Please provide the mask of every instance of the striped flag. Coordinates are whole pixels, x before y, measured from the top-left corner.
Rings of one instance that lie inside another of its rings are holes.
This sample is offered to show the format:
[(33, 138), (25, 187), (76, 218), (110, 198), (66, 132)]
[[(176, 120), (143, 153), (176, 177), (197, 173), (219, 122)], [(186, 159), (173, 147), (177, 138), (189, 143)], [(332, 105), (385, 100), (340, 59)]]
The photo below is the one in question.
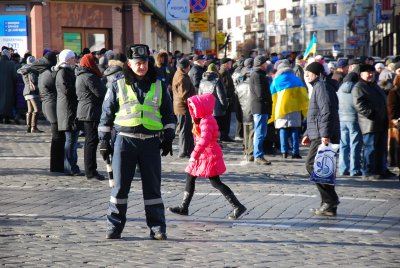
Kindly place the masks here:
[(303, 56), (305, 59), (309, 56), (308, 55), (312, 53), (314, 55), (316, 54), (316, 50), (317, 40), (315, 33), (314, 33), (310, 42), (310, 43), (307, 48)]

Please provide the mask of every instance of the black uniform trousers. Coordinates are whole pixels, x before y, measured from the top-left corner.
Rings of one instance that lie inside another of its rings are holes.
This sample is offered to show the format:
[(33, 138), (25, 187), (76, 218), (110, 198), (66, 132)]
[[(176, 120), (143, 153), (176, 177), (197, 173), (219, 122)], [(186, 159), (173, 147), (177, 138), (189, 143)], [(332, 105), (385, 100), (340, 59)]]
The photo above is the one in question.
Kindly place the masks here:
[[(330, 205), (336, 205), (339, 203), (339, 199), (337, 194), (335, 190), (335, 186), (333, 185), (326, 184), (316, 183), (316, 185), (320, 193), (322, 203), (326, 203)], [(307, 170), (310, 175), (312, 174), (315, 157), (317, 153), (318, 147), (321, 143), (321, 139), (311, 140), (310, 148), (305, 160), (305, 165)]]
[(136, 165), (138, 164), (140, 171), (144, 203), (145, 207), (146, 221), (148, 226), (152, 232), (160, 231), (166, 233), (165, 212), (164, 205), (161, 196), (161, 168), (160, 141), (158, 137), (143, 139), (129, 137), (118, 134), (114, 144), (114, 152), (112, 160), (113, 177), (115, 185), (111, 191), (111, 194), (107, 218), (108, 229), (113, 229), (121, 233), (126, 223), (126, 216), (128, 201), (128, 196), (130, 191), (132, 180), (135, 174)]

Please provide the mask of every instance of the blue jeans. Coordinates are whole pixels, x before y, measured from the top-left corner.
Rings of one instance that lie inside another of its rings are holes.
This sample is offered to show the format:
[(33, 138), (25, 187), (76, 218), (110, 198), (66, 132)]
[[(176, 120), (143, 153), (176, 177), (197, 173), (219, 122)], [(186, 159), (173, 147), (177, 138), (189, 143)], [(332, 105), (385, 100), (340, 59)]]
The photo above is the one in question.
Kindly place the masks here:
[(77, 145), (79, 133), (78, 131), (65, 131), (65, 136), (64, 157), (64, 171), (66, 174), (70, 174), (79, 173), (80, 171), (79, 167), (77, 164), (78, 157), (77, 154)]
[(254, 158), (262, 158), (264, 155), (263, 147), (263, 143), (267, 133), (267, 127), (268, 115), (266, 114), (253, 114), (254, 126), (254, 143), (253, 141), (254, 147)]
[(360, 175), (361, 171), (361, 163), (362, 139), (362, 134), (358, 122), (340, 122), (340, 126), (341, 136), (339, 154), (339, 174), (343, 175), (345, 174), (356, 175)]
[(280, 136), (281, 152), (282, 154), (287, 153), (288, 153), (289, 149), (289, 138), (291, 139), (292, 149), (292, 155), (299, 155), (299, 139), (298, 128), (292, 127), (294, 128), (291, 127), (287, 128), (281, 128), (280, 131)]
[(380, 175), (385, 173), (386, 169), (387, 132), (388, 131), (383, 131), (379, 132), (368, 133), (363, 135), (364, 148), (363, 163), (363, 168), (362, 172), (364, 176), (373, 175)]

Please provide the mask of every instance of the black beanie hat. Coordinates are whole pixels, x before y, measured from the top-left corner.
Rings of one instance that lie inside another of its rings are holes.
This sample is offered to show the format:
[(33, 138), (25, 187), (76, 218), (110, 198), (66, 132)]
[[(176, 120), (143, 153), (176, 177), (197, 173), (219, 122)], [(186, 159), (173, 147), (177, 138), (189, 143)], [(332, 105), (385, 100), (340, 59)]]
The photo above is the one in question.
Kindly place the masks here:
[(374, 72), (375, 70), (374, 66), (367, 64), (360, 64), (360, 73), (363, 72)]
[(308, 64), (306, 68), (306, 72), (307, 71), (311, 72), (317, 75), (318, 76), (322, 73), (324, 72), (324, 68), (322, 64), (318, 62), (313, 62), (309, 64)]
[(177, 64), (177, 67), (182, 69), (186, 69), (190, 64), (189, 60), (185, 58), (183, 58), (179, 60)]
[(55, 66), (57, 63), (57, 56), (55, 55), (58, 55), (54, 52), (50, 51), (51, 52), (47, 52), (44, 56), (44, 58), (46, 58), (49, 62), (51, 66)]

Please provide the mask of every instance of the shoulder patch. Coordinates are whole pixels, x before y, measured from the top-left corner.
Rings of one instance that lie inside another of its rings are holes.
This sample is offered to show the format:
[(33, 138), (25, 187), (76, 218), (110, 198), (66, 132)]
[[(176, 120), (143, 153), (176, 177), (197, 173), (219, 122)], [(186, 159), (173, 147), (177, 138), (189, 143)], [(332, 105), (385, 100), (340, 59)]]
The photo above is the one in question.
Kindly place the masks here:
[(123, 79), (124, 78), (124, 74), (118, 74), (113, 80), (112, 82), (114, 82), (120, 79)]

